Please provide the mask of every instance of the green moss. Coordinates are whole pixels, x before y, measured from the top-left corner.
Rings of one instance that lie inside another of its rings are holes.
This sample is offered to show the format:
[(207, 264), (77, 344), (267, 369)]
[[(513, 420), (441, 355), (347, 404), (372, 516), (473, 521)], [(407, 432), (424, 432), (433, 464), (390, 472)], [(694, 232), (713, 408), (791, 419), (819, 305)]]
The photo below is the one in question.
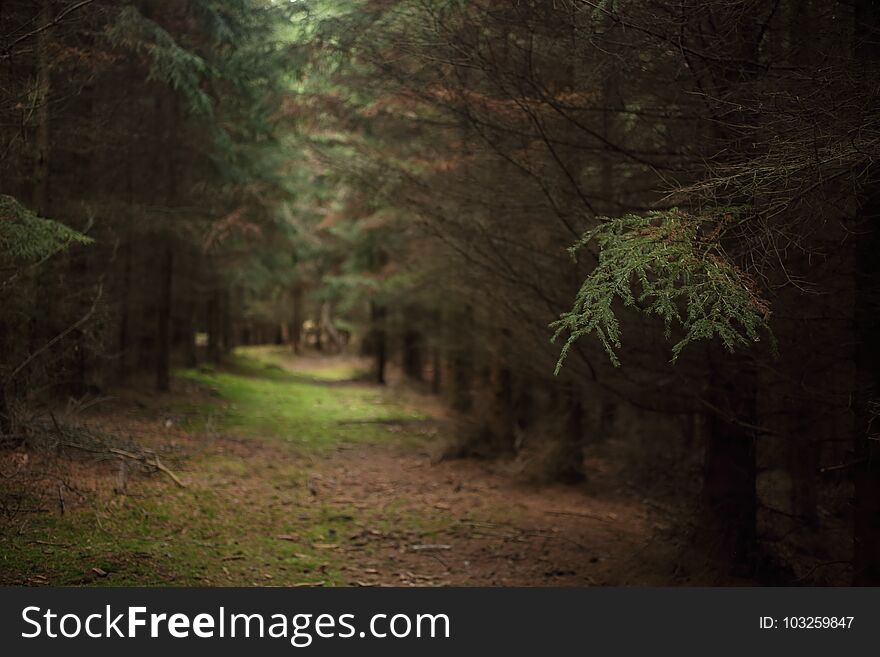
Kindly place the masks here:
[(355, 371), (351, 365), (293, 372), (281, 368), (271, 357), (272, 351), (251, 349), (236, 355), (229, 371), (215, 373), (196, 370), (180, 371), (178, 376), (213, 390), (219, 399), (205, 403), (184, 405), (181, 410), (190, 420), (190, 427), (196, 430), (215, 428), (251, 436), (280, 439), (301, 448), (324, 448), (343, 442), (386, 440), (394, 434), (382, 423), (395, 420), (417, 420), (425, 417), (398, 403), (384, 390), (348, 385), (340, 378)]

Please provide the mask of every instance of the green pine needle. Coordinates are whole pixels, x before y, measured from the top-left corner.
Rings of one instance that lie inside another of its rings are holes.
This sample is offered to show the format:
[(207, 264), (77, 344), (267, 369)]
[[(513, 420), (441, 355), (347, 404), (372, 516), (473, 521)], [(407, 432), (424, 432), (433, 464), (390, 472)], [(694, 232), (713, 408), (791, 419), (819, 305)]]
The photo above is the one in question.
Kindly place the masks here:
[(621, 327), (613, 308), (616, 300), (662, 319), (669, 339), (674, 326), (681, 327), (685, 336), (672, 346), (672, 360), (676, 361), (685, 346), (693, 342), (718, 337), (728, 350), (760, 340), (760, 332), (768, 331), (769, 304), (760, 294), (754, 279), (737, 267), (726, 255), (717, 241), (718, 229), (733, 218), (733, 210), (724, 208), (700, 218), (677, 209), (649, 213), (645, 216), (630, 214), (621, 217), (603, 219), (599, 226), (588, 232), (570, 249), (573, 256), (590, 242), (599, 248), (598, 264), (581, 286), (571, 310), (552, 323), (554, 341), (567, 333), (556, 368), (557, 375), (574, 343), (586, 335), (595, 334), (615, 366), (621, 365), (617, 352), (621, 347)]

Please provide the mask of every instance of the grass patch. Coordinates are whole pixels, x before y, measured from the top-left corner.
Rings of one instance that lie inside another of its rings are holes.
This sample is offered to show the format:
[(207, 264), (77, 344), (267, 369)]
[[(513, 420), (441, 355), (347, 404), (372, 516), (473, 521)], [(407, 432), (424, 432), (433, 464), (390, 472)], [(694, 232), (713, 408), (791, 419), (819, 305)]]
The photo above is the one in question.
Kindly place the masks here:
[(331, 586), (345, 583), (338, 559), (313, 546), (345, 533), (344, 522), (331, 512), (320, 510), (313, 517), (292, 513), (293, 503), (262, 500), (257, 504), (240, 504), (203, 489), (194, 492), (184, 491), (172, 496), (144, 500), (121, 497), (110, 500), (111, 505), (92, 513), (85, 512), (41, 518), (40, 525), (21, 535), (1, 537), (2, 553), (0, 572), (22, 574), (24, 583), (62, 585), (146, 585), (288, 585), (319, 581)]
[(382, 423), (397, 420), (410, 421), (424, 419), (422, 415), (398, 403), (384, 389), (338, 384), (354, 371), (351, 365), (341, 365), (336, 369), (324, 367), (315, 370), (287, 371), (270, 358), (273, 352), (250, 350), (236, 353), (229, 369), (225, 371), (184, 370), (177, 373), (180, 378), (194, 382), (213, 391), (218, 400), (184, 404), (181, 410), (187, 417), (193, 430), (202, 431), (218, 429), (250, 436), (280, 439), (295, 446), (305, 448), (325, 448), (341, 442), (372, 441), (388, 439), (392, 435)]

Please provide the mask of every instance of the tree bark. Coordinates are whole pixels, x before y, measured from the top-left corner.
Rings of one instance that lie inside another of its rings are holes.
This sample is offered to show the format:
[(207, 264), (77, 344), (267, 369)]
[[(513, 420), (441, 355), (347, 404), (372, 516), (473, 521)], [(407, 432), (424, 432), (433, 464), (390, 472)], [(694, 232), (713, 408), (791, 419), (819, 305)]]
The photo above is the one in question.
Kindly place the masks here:
[(4, 317), (0, 316), (0, 436), (11, 433), (12, 429), (12, 417), (8, 399), (7, 387), (8, 383), (7, 378), (7, 368), (10, 364), (7, 361), (9, 351), (8, 348), (8, 329)]
[(880, 251), (880, 186), (876, 184), (864, 200), (859, 219), (861, 233), (856, 244), (856, 288), (854, 313), (855, 353), (854, 446), (854, 581), (855, 585), (880, 586), (880, 416), (880, 340), (880, 259), (878, 255)]
[(423, 337), (417, 326), (419, 315), (418, 309), (408, 305), (404, 310), (403, 355), (403, 368), (405, 376), (412, 381), (421, 382), (423, 378)]
[(207, 357), (208, 361), (214, 364), (219, 364), (221, 357), (221, 352), (220, 345), (221, 337), (219, 303), (218, 299), (219, 293), (215, 285), (207, 301), (206, 314), (207, 327), (208, 331)]
[(171, 316), (172, 298), (173, 264), (173, 245), (170, 233), (165, 234), (162, 246), (160, 270), (159, 291), (159, 300), (157, 312), (157, 350), (156, 373), (156, 386), (158, 391), (168, 391), (170, 387)]
[(490, 380), (492, 395), (492, 403), (489, 427), (494, 450), (503, 454), (512, 454), (515, 450), (513, 391), (513, 374), (504, 359), (504, 354), (495, 353), (492, 360), (490, 376)]
[(554, 478), (564, 483), (577, 483), (586, 479), (583, 464), (584, 459), (583, 440), (584, 409), (582, 399), (582, 391), (578, 386), (571, 384), (566, 386), (565, 394), (566, 410), (556, 473)]
[(702, 495), (696, 540), (715, 559), (733, 570), (743, 567), (755, 553), (757, 540), (756, 445), (757, 406), (756, 401), (756, 373), (753, 365), (745, 356), (713, 359), (708, 403), (712, 407), (707, 419)]
[[(49, 121), (50, 75), (49, 48), (51, 41), (51, 27), (41, 31), (37, 36), (37, 62), (35, 111), (36, 117), (34, 148), (33, 195), (33, 208), (38, 215), (46, 216), (48, 212), (50, 129)], [(41, 0), (39, 20), (41, 25), (49, 25), (52, 19), (51, 4), (50, 0)]]
[[(171, 326), (173, 296), (172, 292), (174, 259), (173, 237), (170, 226), (163, 226), (160, 235), (160, 260), (157, 315), (156, 386), (159, 391), (168, 391), (170, 387)], [(165, 168), (166, 177), (165, 204), (167, 209), (173, 209), (177, 201), (178, 173), (175, 156), (178, 118), (178, 101), (169, 90), (164, 99), (164, 113), (165, 141), (160, 161)]]
[(387, 339), (385, 323), (386, 317), (386, 308), (375, 301), (371, 303), (371, 317), (373, 325), (372, 330), (372, 340), (375, 360), (374, 371), (375, 381), (380, 384), (386, 384), (385, 372), (387, 362)]
[(195, 368), (198, 364), (198, 359), (195, 340), (196, 338), (196, 323), (197, 305), (195, 296), (193, 291), (189, 292), (194, 295), (186, 301), (185, 308), (185, 314), (182, 339), (183, 339), (184, 363), (186, 368)]
[(233, 295), (233, 289), (224, 286), (219, 290), (218, 305), (219, 319), (220, 323), (219, 346), (221, 354), (229, 354), (235, 349), (236, 345), (233, 327), (233, 304), (236, 303), (236, 308), (241, 307), (238, 303), (238, 295), (234, 300)]
[(332, 305), (326, 301), (321, 304), (320, 315), (319, 330), (325, 330), (337, 353), (342, 351), (344, 346), (342, 338), (333, 321), (332, 314)]
[(467, 305), (457, 316), (457, 321), (453, 318), (452, 333), (449, 337), (451, 357), (450, 370), (452, 406), (458, 413), (468, 413), (473, 406), (472, 387), (474, 369), (473, 362), (473, 309)]
[(303, 318), (302, 313), (302, 288), (298, 285), (294, 287), (291, 295), (292, 315), (289, 331), (289, 338), (293, 353), (299, 355), (301, 351), (301, 342)]
[(488, 427), (492, 449), (499, 454), (514, 454), (516, 450), (515, 445), (515, 436), (514, 378), (508, 359), (510, 355), (510, 330), (502, 327), (496, 333), (491, 347), (488, 377), (488, 384), (491, 394), (490, 410)]
[[(868, 169), (866, 190), (861, 200), (857, 222), (854, 328), (856, 343), (855, 353), (854, 448), (854, 523), (853, 548), (854, 584), (862, 586), (880, 586), (880, 421), (878, 405), (880, 400), (880, 274), (880, 173), (875, 164)], [(856, 60), (871, 70), (880, 59), (880, 2), (876, 0), (858, 0), (855, 14)]]

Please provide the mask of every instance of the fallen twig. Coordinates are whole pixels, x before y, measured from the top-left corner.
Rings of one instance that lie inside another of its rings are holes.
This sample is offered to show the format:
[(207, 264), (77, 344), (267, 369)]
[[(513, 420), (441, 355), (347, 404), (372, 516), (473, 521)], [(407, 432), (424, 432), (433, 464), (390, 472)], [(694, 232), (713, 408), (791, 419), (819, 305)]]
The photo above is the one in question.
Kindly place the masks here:
[(186, 488), (185, 483), (180, 480), (178, 476), (160, 461), (158, 455), (140, 455), (115, 447), (107, 447), (103, 449), (94, 448), (76, 443), (65, 441), (61, 445), (94, 453), (110, 453), (125, 458), (142, 462), (147, 465), (152, 465), (172, 479), (176, 484), (182, 488)]
[(446, 544), (423, 544), (421, 545), (413, 545), (409, 548), (414, 551), (428, 551), (451, 550), (453, 546)]
[(182, 488), (186, 488), (186, 485), (180, 480), (176, 474), (161, 463), (157, 455), (154, 460), (157, 468), (171, 478), (178, 486)]

